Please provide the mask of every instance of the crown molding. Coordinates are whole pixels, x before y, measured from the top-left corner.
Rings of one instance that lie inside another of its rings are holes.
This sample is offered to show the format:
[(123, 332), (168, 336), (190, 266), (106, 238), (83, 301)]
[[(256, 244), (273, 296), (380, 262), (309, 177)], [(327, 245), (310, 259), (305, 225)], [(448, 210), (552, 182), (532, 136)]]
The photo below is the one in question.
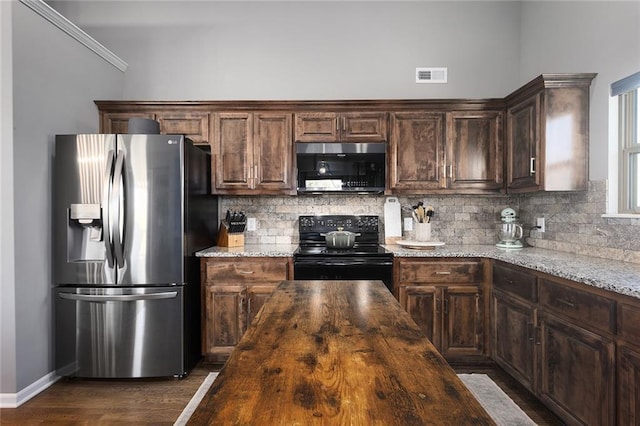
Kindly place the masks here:
[(122, 72), (126, 71), (128, 64), (108, 49), (62, 15), (42, 0), (20, 0), (20, 2), (47, 20), (92, 51)]

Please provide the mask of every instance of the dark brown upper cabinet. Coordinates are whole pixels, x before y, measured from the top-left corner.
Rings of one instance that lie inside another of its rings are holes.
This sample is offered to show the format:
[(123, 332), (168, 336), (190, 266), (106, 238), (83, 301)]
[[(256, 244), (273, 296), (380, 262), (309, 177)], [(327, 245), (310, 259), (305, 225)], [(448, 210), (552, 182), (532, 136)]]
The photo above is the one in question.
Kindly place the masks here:
[(596, 74), (543, 74), (507, 97), (507, 132), (506, 139), (507, 161), (507, 191), (511, 193), (542, 191), (578, 191), (587, 189), (588, 175), (589, 109), (589, 90), (591, 82)]
[(295, 140), (301, 142), (378, 142), (387, 140), (387, 112), (347, 112), (343, 113), (327, 112), (303, 112), (295, 114)]
[(292, 114), (270, 112), (258, 113), (230, 112), (228, 113), (215, 113), (214, 118), (214, 130), (212, 152), (214, 193), (229, 194), (288, 194), (294, 190), (293, 149), (291, 134), (291, 126)]
[(503, 121), (504, 113), (500, 111), (454, 111), (449, 113), (426, 112), (399, 112), (391, 114), (390, 159), (390, 191), (396, 193), (473, 193), (498, 192), (503, 189)]

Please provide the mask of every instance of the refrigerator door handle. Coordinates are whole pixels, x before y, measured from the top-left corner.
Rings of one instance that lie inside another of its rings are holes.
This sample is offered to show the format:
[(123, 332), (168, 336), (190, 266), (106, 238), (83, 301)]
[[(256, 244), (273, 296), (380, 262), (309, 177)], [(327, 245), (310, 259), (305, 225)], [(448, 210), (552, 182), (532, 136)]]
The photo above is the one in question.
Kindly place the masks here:
[(103, 238), (105, 246), (107, 259), (107, 264), (109, 268), (113, 268), (114, 264), (113, 250), (112, 233), (110, 223), (111, 218), (110, 211), (110, 199), (112, 183), (112, 178), (114, 158), (114, 151), (110, 150), (107, 155), (107, 163), (104, 174), (104, 182), (102, 206), (103, 221), (102, 225), (103, 229)]
[(70, 293), (59, 293), (60, 298), (79, 301), (90, 302), (121, 301), (119, 302), (147, 300), (156, 300), (169, 299), (177, 297), (178, 293), (177, 291), (166, 292), (145, 294), (114, 295), (89, 295)]
[(115, 220), (115, 225), (113, 229), (113, 234), (114, 248), (117, 267), (120, 268), (124, 267), (124, 244), (123, 240), (124, 218), (124, 205), (123, 180), (124, 152), (120, 150), (117, 155), (114, 172), (113, 185), (113, 195), (112, 199), (113, 205), (116, 211), (114, 212)]

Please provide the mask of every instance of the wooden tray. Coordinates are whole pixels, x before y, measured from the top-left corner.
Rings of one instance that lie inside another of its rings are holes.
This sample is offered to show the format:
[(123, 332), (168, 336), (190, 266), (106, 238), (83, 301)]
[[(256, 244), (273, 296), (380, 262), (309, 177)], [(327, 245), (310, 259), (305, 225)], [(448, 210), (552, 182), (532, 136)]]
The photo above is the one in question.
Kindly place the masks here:
[(425, 250), (426, 249), (432, 249), (436, 247), (445, 245), (445, 242), (433, 241), (427, 241), (405, 240), (397, 240), (396, 244), (406, 248), (419, 249)]

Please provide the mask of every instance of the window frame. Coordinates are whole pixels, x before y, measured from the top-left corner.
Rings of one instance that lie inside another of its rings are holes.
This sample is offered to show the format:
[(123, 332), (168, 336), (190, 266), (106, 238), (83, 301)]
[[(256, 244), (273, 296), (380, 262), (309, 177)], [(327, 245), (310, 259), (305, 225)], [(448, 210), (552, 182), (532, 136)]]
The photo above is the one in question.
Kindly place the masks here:
[(638, 125), (640, 109), (638, 105), (640, 98), (639, 94), (640, 90), (636, 88), (627, 92), (618, 95), (618, 113), (619, 165), (619, 213), (625, 213), (640, 214), (640, 200), (638, 196), (640, 189), (638, 179), (638, 173), (640, 172), (637, 168), (638, 160), (633, 161), (633, 158), (640, 156), (640, 142), (638, 132)]
[[(618, 214), (640, 216), (640, 71), (614, 83), (611, 86), (610, 114), (615, 115), (616, 119), (609, 122), (616, 128), (610, 129), (613, 143), (615, 139), (615, 149), (611, 149), (611, 154), (617, 158), (612, 162), (610, 158), (610, 167), (615, 164), (617, 176), (615, 180), (617, 188), (611, 185), (610, 189), (616, 194), (610, 194), (612, 201), (617, 199), (617, 203), (611, 203), (610, 207), (616, 208)], [(610, 170), (610, 179), (614, 178)]]

